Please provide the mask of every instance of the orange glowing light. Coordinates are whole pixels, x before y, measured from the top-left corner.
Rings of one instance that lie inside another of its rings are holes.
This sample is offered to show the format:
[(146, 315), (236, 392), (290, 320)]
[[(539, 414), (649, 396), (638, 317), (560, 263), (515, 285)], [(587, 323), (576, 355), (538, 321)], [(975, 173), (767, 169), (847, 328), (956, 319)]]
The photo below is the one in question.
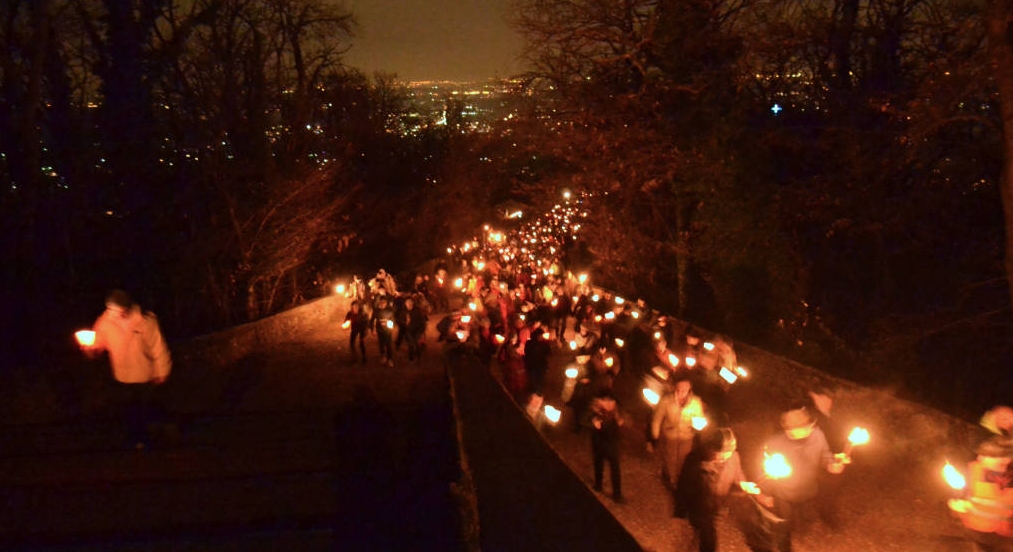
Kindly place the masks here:
[(615, 342), (616, 346), (620, 348), (624, 347), (625, 343), (623, 339), (619, 338), (615, 338)]
[(693, 416), (691, 420), (691, 424), (694, 430), (700, 431), (707, 427), (708, 423), (707, 418), (700, 416)]
[(609, 356), (611, 357), (607, 357), (604, 359), (604, 363), (607, 367), (611, 368), (614, 364), (614, 360), (613, 357)]
[(91, 330), (80, 330), (74, 333), (76, 339), (80, 345), (86, 347), (90, 347), (94, 345), (95, 341), (95, 332)]
[(494, 337), (496, 344), (500, 344), (504, 343), (506, 338), (504, 336), (500, 334), (496, 334)]
[(570, 367), (565, 370), (565, 374), (567, 378), (572, 379), (573, 379), (577, 378), (579, 374), (579, 370), (574, 367)]
[(740, 487), (745, 493), (753, 495), (760, 495), (760, 490), (756, 483), (747, 481), (740, 482)]
[(713, 343), (709, 342), (704, 342), (703, 344), (703, 348), (708, 351), (710, 351), (714, 350), (715, 346)]
[(577, 345), (576, 341), (571, 340), (569, 343), (569, 348), (574, 351), (577, 349)]
[(341, 324), (342, 329), (349, 329), (351, 325), (351, 321), (349, 320), (345, 320), (347, 321), (344, 321), (342, 325)]
[(952, 465), (948, 462), (946, 462), (942, 470), (942, 475), (946, 483), (952, 488), (956, 490), (963, 490), (966, 486), (966, 480), (964, 475)]
[(686, 356), (685, 361), (688, 367), (694, 367), (696, 363), (696, 359), (693, 357), (687, 357)]
[(338, 294), (344, 294), (346, 291), (346, 286), (343, 284), (337, 284), (335, 287), (335, 292)]
[(674, 354), (669, 354), (668, 356), (668, 360), (669, 364), (673, 367), (677, 367), (680, 362), (680, 359)]
[(771, 479), (781, 479), (791, 476), (792, 469), (782, 453), (775, 453), (769, 456), (765, 453), (764, 466), (764, 471)]
[(393, 329), (395, 324), (393, 320), (387, 320), (385, 324), (388, 329)]
[(466, 324), (471, 322), (472, 317), (469, 315), (462, 315), (460, 319), (462, 323)]

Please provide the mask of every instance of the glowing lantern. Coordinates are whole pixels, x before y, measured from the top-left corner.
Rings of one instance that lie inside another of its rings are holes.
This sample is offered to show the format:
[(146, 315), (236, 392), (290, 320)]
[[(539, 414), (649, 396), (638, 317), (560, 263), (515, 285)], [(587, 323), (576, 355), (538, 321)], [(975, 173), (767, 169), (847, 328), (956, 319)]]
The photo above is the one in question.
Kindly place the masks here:
[(546, 417), (551, 423), (555, 424), (560, 420), (561, 414), (560, 410), (550, 405), (545, 405), (543, 410)]
[(782, 453), (775, 453), (769, 456), (765, 453), (764, 466), (764, 471), (771, 479), (781, 479), (791, 476), (792, 469)]
[(952, 488), (956, 490), (963, 490), (966, 486), (966, 480), (963, 474), (948, 462), (947, 461), (942, 470), (942, 475), (946, 483)]
[(694, 430), (700, 431), (704, 429), (708, 424), (707, 418), (700, 416), (695, 416), (691, 418), (691, 424)]
[(660, 400), (659, 394), (653, 390), (648, 388), (643, 388), (642, 393), (646, 401), (653, 406), (658, 404)]
[(80, 345), (86, 347), (90, 347), (94, 345), (96, 335), (94, 331), (90, 330), (82, 330), (75, 332), (75, 337)]
[(760, 490), (756, 483), (747, 481), (740, 482), (740, 487), (746, 494), (756, 495), (760, 494)]
[(860, 427), (855, 427), (849, 434), (847, 443), (844, 450), (844, 456), (847, 457), (851, 452), (855, 446), (867, 444), (870, 439), (869, 431)]

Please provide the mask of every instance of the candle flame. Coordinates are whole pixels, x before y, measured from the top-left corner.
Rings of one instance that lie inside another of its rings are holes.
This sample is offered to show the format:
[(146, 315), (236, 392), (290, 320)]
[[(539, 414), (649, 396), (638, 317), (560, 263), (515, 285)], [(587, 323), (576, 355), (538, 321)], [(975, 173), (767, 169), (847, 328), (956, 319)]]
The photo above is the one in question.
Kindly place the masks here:
[(792, 469), (782, 453), (775, 453), (771, 455), (765, 455), (764, 463), (764, 471), (771, 479), (781, 479), (791, 476)]
[(648, 388), (644, 388), (642, 391), (643, 396), (648, 403), (652, 405), (656, 405), (660, 402), (660, 397), (658, 393)]
[(95, 332), (91, 330), (80, 330), (75, 333), (75, 337), (79, 344), (83, 346), (88, 347), (93, 346), (95, 341)]
[(868, 443), (870, 438), (868, 430), (859, 427), (855, 427), (850, 433), (848, 439), (849, 443), (853, 445), (863, 445)]
[(963, 474), (948, 462), (947, 461), (942, 470), (942, 475), (947, 484), (952, 488), (956, 490), (963, 490), (966, 486), (966, 480)]
[(614, 359), (610, 356), (611, 357), (606, 357), (604, 360), (605, 365), (610, 368), (612, 367), (614, 363)]

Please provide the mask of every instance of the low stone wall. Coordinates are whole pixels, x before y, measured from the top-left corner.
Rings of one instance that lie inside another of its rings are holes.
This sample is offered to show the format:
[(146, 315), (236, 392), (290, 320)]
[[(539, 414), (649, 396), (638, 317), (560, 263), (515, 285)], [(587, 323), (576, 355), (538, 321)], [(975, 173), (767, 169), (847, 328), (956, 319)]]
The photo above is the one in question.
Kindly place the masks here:
[(201, 367), (205, 369), (227, 367), (258, 350), (267, 349), (278, 344), (303, 340), (306, 336), (319, 332), (324, 325), (335, 324), (343, 318), (349, 307), (349, 299), (339, 295), (330, 295), (260, 320), (237, 326), (215, 333), (172, 344), (174, 363), (179, 368)]
[(447, 363), (464, 460), (466, 487), (474, 486), (477, 502), (480, 548), (485, 551), (512, 550), (544, 551), (579, 550), (640, 551), (641, 547), (630, 533), (618, 522), (585, 484), (567, 466), (485, 366), (462, 348), (448, 354)]

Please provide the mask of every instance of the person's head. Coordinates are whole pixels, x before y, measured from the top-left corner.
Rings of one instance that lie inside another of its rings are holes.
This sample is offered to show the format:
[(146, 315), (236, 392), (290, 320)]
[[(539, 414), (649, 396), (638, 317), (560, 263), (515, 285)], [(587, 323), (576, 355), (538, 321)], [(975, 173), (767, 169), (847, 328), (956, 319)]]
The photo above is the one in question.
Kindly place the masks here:
[(107, 295), (105, 303), (108, 308), (118, 309), (124, 311), (128, 311), (134, 308), (137, 305), (130, 295), (125, 291), (121, 289), (114, 289)]
[(1008, 438), (1000, 436), (994, 436), (980, 443), (976, 450), (978, 461), (987, 469), (993, 471), (1006, 471), (1013, 456), (1013, 442)]
[(382, 308), (387, 306), (388, 302), (387, 298), (385, 295), (381, 295), (377, 300), (377, 305)]
[(708, 452), (711, 459), (721, 462), (727, 461), (735, 451), (737, 447), (737, 440), (732, 430), (726, 427), (719, 428), (707, 428), (701, 434), (701, 442)]
[(805, 406), (800, 406), (783, 412), (780, 417), (780, 424), (782, 429), (789, 439), (796, 440), (804, 439), (810, 436), (814, 430), (816, 422), (814, 418)]
[(354, 301), (350, 303), (350, 310), (353, 312), (359, 312), (361, 307), (360, 308), (360, 304), (358, 301)]
[(409, 310), (413, 309), (414, 305), (414, 300), (410, 297), (405, 299), (404, 304), (405, 310)]
[(680, 400), (686, 399), (690, 394), (692, 390), (692, 384), (688, 378), (679, 378), (673, 383), (673, 387), (676, 398)]

